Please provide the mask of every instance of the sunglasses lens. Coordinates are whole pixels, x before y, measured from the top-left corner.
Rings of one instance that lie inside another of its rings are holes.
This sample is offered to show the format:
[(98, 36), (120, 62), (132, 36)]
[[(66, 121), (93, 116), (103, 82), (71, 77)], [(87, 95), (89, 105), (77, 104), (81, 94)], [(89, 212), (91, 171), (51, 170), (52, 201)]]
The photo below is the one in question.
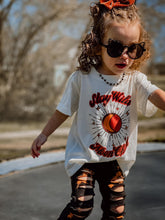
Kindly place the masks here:
[(128, 49), (128, 53), (129, 57), (133, 59), (137, 59), (141, 57), (143, 53), (144, 49), (143, 48), (140, 44), (135, 44), (131, 45)]
[(108, 52), (109, 56), (114, 57), (112, 58), (119, 57), (121, 55), (124, 49), (122, 44), (119, 42), (111, 40), (108, 45), (107, 50), (107, 54)]
[(108, 55), (111, 57), (115, 58), (121, 56), (123, 52), (125, 49), (126, 48), (127, 48), (127, 52), (128, 56), (132, 59), (136, 59), (140, 58), (143, 54), (144, 50), (145, 52), (144, 46), (144, 42), (143, 42), (139, 44), (133, 44), (130, 46), (125, 46), (121, 43), (118, 41), (112, 40), (110, 39), (108, 43), (108, 45), (106, 45)]

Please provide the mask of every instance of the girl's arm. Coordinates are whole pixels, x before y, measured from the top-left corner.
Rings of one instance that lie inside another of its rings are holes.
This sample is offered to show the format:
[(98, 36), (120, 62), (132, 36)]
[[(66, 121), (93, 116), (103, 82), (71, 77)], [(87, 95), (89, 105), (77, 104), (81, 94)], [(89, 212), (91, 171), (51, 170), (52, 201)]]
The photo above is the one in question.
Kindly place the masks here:
[(42, 133), (43, 134), (47, 137), (50, 135), (63, 123), (69, 116), (62, 113), (57, 110), (55, 112), (46, 125), (43, 130)]
[(46, 142), (49, 135), (51, 135), (63, 122), (70, 116), (65, 115), (57, 110), (55, 112), (46, 125), (41, 133), (34, 141), (31, 148), (31, 154), (33, 158), (37, 157), (41, 154), (39, 152), (41, 148), (41, 144), (42, 145)]
[(156, 90), (149, 96), (149, 100), (156, 106), (160, 109), (165, 111), (165, 91), (161, 90), (162, 89), (158, 89)]

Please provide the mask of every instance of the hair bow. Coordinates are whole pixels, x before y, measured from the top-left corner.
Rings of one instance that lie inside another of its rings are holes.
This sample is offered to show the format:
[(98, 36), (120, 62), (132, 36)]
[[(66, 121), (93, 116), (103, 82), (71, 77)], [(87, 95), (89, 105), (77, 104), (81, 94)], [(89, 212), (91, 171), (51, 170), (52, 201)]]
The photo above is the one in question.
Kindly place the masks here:
[(111, 10), (113, 7), (127, 7), (134, 4), (135, 2), (135, 0), (108, 0), (110, 1), (104, 0), (100, 0), (100, 4), (103, 4), (104, 5)]

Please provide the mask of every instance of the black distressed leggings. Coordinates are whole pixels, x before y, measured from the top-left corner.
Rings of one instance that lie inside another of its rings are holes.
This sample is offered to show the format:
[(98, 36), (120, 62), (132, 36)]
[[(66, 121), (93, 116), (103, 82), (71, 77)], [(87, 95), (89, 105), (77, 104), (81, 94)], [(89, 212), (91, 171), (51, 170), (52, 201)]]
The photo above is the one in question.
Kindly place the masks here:
[(93, 207), (93, 203), (95, 180), (98, 180), (99, 187), (102, 197), (102, 202), (101, 206), (103, 213), (101, 220), (120, 220), (124, 218), (124, 201), (125, 197), (124, 182), (124, 178), (121, 170), (116, 160), (115, 161), (99, 163), (87, 163), (82, 166), (71, 178), (72, 190), (71, 200), (69, 204), (65, 208), (58, 219), (59, 220), (70, 220), (68, 219), (77, 220), (83, 220), (87, 218), (91, 212)]

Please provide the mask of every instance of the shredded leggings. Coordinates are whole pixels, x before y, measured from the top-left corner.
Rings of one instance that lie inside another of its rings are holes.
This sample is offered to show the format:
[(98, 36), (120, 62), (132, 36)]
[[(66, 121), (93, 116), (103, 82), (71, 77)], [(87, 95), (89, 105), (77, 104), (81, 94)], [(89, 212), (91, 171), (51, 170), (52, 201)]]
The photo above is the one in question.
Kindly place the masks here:
[(65, 208), (58, 219), (59, 220), (83, 220), (87, 218), (90, 214), (92, 210), (93, 206), (94, 189), (95, 185), (95, 180), (98, 180), (99, 187), (102, 197), (102, 202), (101, 206), (103, 213), (101, 220), (119, 220), (124, 219), (124, 209), (125, 205), (124, 202), (125, 198), (124, 179), (122, 172), (116, 160), (115, 161), (100, 163), (87, 163), (82, 166), (71, 178), (72, 190), (71, 200), (69, 204)]

